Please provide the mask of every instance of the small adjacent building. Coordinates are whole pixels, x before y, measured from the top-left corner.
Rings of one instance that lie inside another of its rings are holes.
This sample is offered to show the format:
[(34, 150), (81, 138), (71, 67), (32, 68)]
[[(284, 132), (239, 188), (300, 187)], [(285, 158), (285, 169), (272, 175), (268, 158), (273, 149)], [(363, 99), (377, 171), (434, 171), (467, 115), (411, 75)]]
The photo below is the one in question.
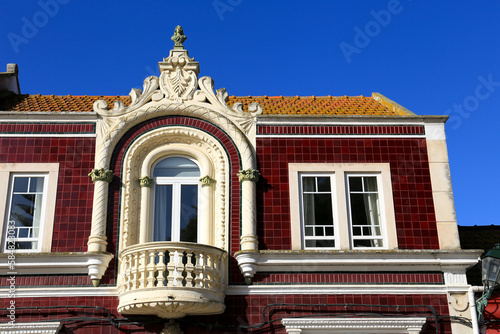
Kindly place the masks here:
[(146, 78), (142, 89), (132, 89), (129, 96), (48, 96), (20, 94), (19, 84), (0, 80), (4, 92), (0, 96), (0, 208), (2, 244), (0, 260), (3, 306), (2, 333), (243, 333), (471, 333), (465, 270), (477, 263), (481, 251), (460, 249), (444, 128), (447, 116), (419, 116), (377, 92), (369, 96), (230, 96), (224, 88), (216, 89), (211, 77), (199, 77), (199, 63), (184, 50), (182, 28), (178, 27), (173, 38), (175, 46), (159, 64), (160, 75)]

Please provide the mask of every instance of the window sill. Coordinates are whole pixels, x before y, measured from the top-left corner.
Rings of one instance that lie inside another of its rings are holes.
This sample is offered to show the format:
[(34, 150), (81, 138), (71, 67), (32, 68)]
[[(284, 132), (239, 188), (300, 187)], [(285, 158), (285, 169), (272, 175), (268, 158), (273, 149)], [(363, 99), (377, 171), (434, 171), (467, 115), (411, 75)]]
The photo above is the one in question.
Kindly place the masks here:
[(91, 278), (100, 280), (113, 256), (112, 254), (108, 253), (67, 252), (69, 253), (14, 253), (15, 257), (12, 270), (9, 266), (9, 253), (0, 253), (0, 269), (7, 274), (12, 273), (16, 275), (34, 275), (53, 274), (57, 275), (66, 274), (88, 274)]

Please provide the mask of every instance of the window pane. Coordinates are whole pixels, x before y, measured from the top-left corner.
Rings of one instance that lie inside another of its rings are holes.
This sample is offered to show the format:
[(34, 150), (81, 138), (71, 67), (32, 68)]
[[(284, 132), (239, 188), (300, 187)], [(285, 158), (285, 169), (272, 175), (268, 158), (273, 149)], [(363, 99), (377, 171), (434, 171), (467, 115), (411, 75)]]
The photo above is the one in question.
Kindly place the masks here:
[(29, 192), (32, 193), (36, 193), (34, 192), (41, 193), (43, 192), (43, 184), (44, 178), (40, 177), (31, 177), (30, 180)]
[(21, 192), (26, 193), (28, 189), (29, 177), (15, 177), (14, 180), (14, 192)]
[(335, 247), (335, 240), (331, 239), (326, 239), (328, 240), (306, 240), (305, 243), (306, 247), (309, 248), (331, 248)]
[(44, 177), (14, 177), (13, 191), (11, 195), (9, 220), (14, 222), (15, 229), (14, 233), (16, 249), (30, 250), (38, 248), (38, 240), (42, 216), (43, 200), (43, 193)]
[(181, 185), (181, 202), (180, 241), (193, 242), (197, 242), (197, 222), (198, 200), (198, 185)]
[[(16, 228), (31, 227), (33, 226), (33, 216), (35, 209), (35, 195), (24, 193), (26, 194), (16, 194), (12, 196), (12, 200), (11, 211), (9, 220), (15, 222)], [(28, 231), (24, 230), (23, 234), (25, 238)]]
[(171, 241), (172, 219), (172, 185), (157, 185), (155, 194), (154, 235), (153, 241)]
[(349, 177), (350, 192), (349, 197), (352, 237), (353, 247), (382, 247), (381, 231), (380, 224), (380, 211), (379, 207), (377, 178), (374, 176), (367, 176), (353, 177)]
[(377, 178), (375, 177), (363, 177), (364, 181), (365, 191), (370, 191), (377, 192)]
[(200, 177), (200, 171), (197, 165), (191, 160), (186, 158), (180, 157), (172, 157), (161, 160), (155, 167), (153, 173), (154, 177), (162, 176), (163, 177)]
[(330, 192), (331, 190), (330, 181), (330, 177), (319, 177), (317, 178), (318, 186), (318, 191), (321, 192)]
[(315, 182), (315, 177), (303, 177), (303, 191), (306, 192), (314, 192), (316, 191)]
[(354, 191), (362, 191), (362, 178), (360, 177), (350, 177), (348, 178), (349, 182), (349, 188), (351, 192)]

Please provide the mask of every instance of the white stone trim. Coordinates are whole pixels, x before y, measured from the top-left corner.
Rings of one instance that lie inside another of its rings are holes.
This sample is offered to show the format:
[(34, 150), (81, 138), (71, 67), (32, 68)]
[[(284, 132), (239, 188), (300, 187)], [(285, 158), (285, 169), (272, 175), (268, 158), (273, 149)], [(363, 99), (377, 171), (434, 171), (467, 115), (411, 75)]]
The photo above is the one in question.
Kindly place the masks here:
[(12, 134), (0, 134), (0, 137), (74, 137), (78, 138), (83, 137), (96, 137), (96, 135), (94, 134), (68, 134), (60, 133), (62, 134), (57, 133), (43, 134), (29, 134), (19, 133), (16, 133)]
[[(137, 180), (142, 177), (151, 176), (153, 164), (159, 159), (171, 155), (180, 156), (178, 155), (188, 156), (196, 160), (200, 165), (202, 175), (208, 175), (216, 180), (215, 187), (207, 187), (201, 191), (210, 193), (209, 198), (209, 213), (204, 215), (206, 221), (200, 221), (200, 225), (209, 225), (210, 235), (206, 237), (209, 242), (205, 243), (223, 249), (228, 249), (228, 242), (229, 196), (230, 168), (229, 159), (224, 149), (217, 139), (200, 130), (182, 126), (170, 126), (158, 128), (143, 134), (136, 139), (128, 149), (123, 160), (122, 170), (123, 186), (121, 191), (120, 238), (119, 246), (121, 250), (136, 243), (148, 240), (148, 227), (150, 223), (150, 188), (141, 188)], [(200, 226), (206, 230), (207, 226)]]
[(17, 321), (14, 325), (4, 324), (0, 324), (0, 333), (5, 334), (57, 334), (62, 327), (62, 323), (53, 321), (55, 322), (43, 322), (21, 323), (17, 323)]
[(320, 333), (324, 334), (345, 333), (366, 333), (372, 334), (376, 333), (393, 334), (418, 334), (427, 320), (425, 317), (389, 318), (361, 318), (285, 318), (280, 322), (285, 326), (287, 333), (298, 333), (305, 334)]
[(302, 224), (300, 214), (300, 204), (299, 173), (331, 173), (335, 179), (335, 192), (334, 196), (336, 200), (334, 210), (336, 214), (336, 228), (339, 232), (336, 240), (338, 249), (349, 249), (350, 245), (350, 232), (347, 205), (345, 175), (361, 173), (377, 175), (378, 180), (380, 204), (384, 249), (395, 249), (398, 245), (392, 190), (390, 167), (390, 163), (289, 163), (288, 167), (289, 171), (289, 183), (292, 249), (297, 250), (302, 249)]
[[(84, 297), (99, 296), (118, 297), (118, 291), (117, 287), (95, 287), (91, 286), (81, 287), (61, 286), (55, 287), (49, 287), (45, 286), (42, 288), (25, 288), (16, 286), (15, 294), (15, 298), (48, 298), (71, 297)], [(9, 290), (4, 288), (5, 289), (0, 289), (0, 298), (9, 298)]]
[[(226, 289), (224, 294), (238, 296), (263, 295), (329, 295), (350, 294), (354, 295), (373, 294), (409, 295), (422, 294), (443, 295), (449, 293), (466, 293), (469, 287), (468, 285), (460, 286), (448, 287), (444, 285), (406, 284), (391, 285), (385, 284), (375, 284), (371, 285), (361, 284), (347, 284), (343, 285), (339, 284), (298, 284), (294, 285), (286, 284), (274, 284), (270, 285), (230, 285)], [(96, 287), (88, 286), (84, 287), (58, 286), (59, 287), (30, 288), (16, 287), (15, 298), (65, 297), (74, 297), (103, 296), (118, 297), (118, 288), (114, 286), (110, 287)], [(0, 289), (0, 298), (8, 298), (8, 289)]]
[(333, 134), (318, 135), (306, 134), (282, 135), (268, 134), (258, 134), (256, 138), (299, 138), (297, 137), (304, 138), (319, 138), (323, 139), (336, 138), (361, 138), (365, 139), (370, 138), (425, 138), (425, 135), (420, 134), (408, 135), (393, 135), (379, 134), (359, 135), (355, 135), (349, 134), (351, 135)]
[[(55, 275), (74, 274), (89, 274), (92, 279), (100, 279), (104, 273), (113, 255), (109, 253), (15, 253), (15, 275), (30, 275), (51, 274)], [(11, 272), (7, 259), (8, 254), (3, 252), (0, 256), (0, 271)]]
[(428, 123), (444, 123), (448, 118), (448, 116), (365, 116), (321, 115), (320, 117), (316, 116), (292, 115), (272, 115), (266, 114), (257, 116), (257, 125), (273, 125), (277, 126), (298, 125), (375, 125), (379, 126), (388, 125), (424, 125)]
[(97, 118), (97, 112), (74, 112), (70, 111), (56, 112), (22, 112), (16, 111), (12, 112), (0, 111), (0, 121), (5, 122), (11, 121), (13, 123), (21, 122), (24, 120), (31, 122), (29, 123), (38, 122), (61, 122), (68, 123), (91, 122), (96, 122)]
[[(290, 284), (271, 284), (269, 285), (230, 285), (226, 290), (226, 295), (295, 295), (343, 295), (347, 294), (358, 295), (373, 294), (377, 295), (382, 294), (402, 294), (406, 295), (419, 294), (445, 294), (450, 290), (444, 285), (428, 285), (423, 284), (419, 285), (397, 284), (392, 285), (384, 284), (375, 284), (371, 285), (361, 284), (298, 284), (294, 285)], [(467, 291), (468, 285), (461, 287), (457, 287), (454, 291), (460, 292)]]
[[(8, 218), (6, 212), (9, 205), (9, 201), (10, 179), (12, 174), (45, 174), (47, 184), (44, 187), (44, 198), (43, 219), (41, 223), (40, 237), (39, 241), (41, 245), (39, 247), (39, 252), (50, 252), (51, 250), (53, 229), (58, 180), (59, 168), (59, 163), (0, 163), (0, 185), (3, 185), (0, 189), (0, 215), (2, 222), (0, 225), (0, 235), (5, 236), (4, 229)], [(4, 240), (2, 236), (2, 251), (4, 248)]]
[[(257, 272), (310, 272), (327, 271), (352, 272), (356, 271), (365, 272), (395, 271), (400, 272), (431, 271), (436, 271), (463, 275), (467, 269), (477, 263), (482, 252), (481, 250), (386, 250), (360, 251), (350, 250), (310, 251), (285, 250), (281, 251), (266, 250), (249, 252), (242, 251), (234, 253), (241, 270), (249, 273), (246, 277), (251, 277)], [(461, 284), (461, 280), (452, 281), (446, 284)]]

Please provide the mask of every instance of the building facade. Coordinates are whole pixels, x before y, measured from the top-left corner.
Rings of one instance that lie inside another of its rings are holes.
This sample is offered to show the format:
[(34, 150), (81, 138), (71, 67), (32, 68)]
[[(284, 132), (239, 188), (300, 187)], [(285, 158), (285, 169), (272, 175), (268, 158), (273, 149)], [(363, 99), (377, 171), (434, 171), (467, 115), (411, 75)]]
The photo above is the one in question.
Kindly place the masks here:
[(133, 333), (471, 333), (465, 270), (476, 263), (481, 251), (460, 249), (449, 169), (443, 116), (419, 116), (376, 92), (368, 97), (233, 97), (223, 89), (215, 90), (211, 77), (199, 77), (199, 64), (184, 50), (182, 28), (174, 36), (175, 47), (159, 64), (160, 76), (146, 77), (142, 90), (132, 88), (130, 96), (57, 96), (23, 95), (11, 79), (18, 67), (1, 75), (10, 77), (0, 98), (0, 207), (2, 246), (0, 257), (2, 297), (5, 301), (1, 333)]

